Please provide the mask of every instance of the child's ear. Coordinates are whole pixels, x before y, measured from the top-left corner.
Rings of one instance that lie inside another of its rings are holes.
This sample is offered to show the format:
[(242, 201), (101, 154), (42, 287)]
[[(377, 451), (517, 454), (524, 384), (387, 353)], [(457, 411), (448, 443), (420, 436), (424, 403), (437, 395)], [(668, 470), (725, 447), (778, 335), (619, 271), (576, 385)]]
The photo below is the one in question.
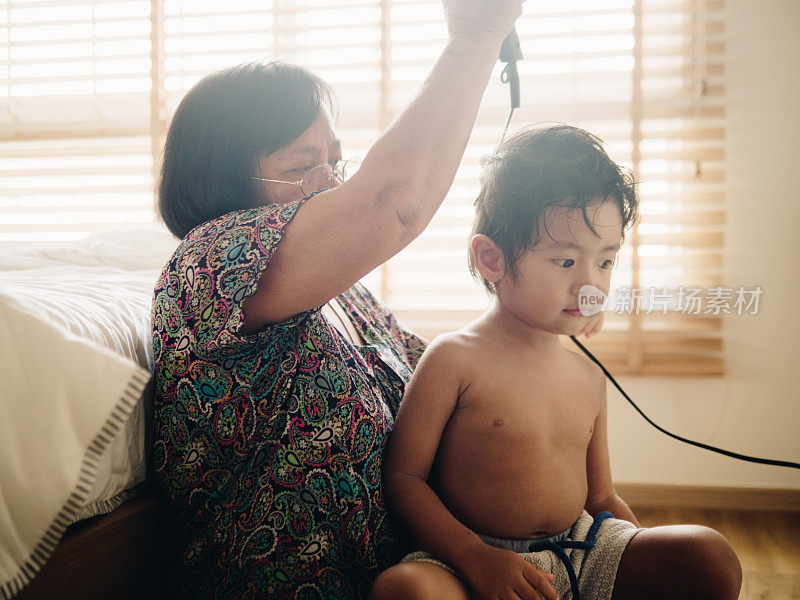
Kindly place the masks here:
[(475, 266), (483, 278), (491, 283), (496, 283), (506, 274), (504, 256), (502, 251), (491, 238), (483, 234), (477, 234), (471, 239), (470, 246)]

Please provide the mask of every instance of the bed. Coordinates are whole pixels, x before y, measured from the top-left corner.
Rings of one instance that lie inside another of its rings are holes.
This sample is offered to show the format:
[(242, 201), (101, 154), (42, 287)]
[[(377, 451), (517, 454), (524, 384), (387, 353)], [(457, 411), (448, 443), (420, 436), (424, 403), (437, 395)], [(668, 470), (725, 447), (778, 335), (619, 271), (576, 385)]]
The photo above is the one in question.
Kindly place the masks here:
[(0, 436), (0, 598), (98, 598), (153, 597), (162, 584), (168, 544), (166, 512), (147, 477), (148, 418), (151, 399), (150, 369), (152, 365), (150, 304), (154, 282), (177, 242), (164, 228), (155, 225), (102, 231), (78, 241), (28, 249), (0, 250)]

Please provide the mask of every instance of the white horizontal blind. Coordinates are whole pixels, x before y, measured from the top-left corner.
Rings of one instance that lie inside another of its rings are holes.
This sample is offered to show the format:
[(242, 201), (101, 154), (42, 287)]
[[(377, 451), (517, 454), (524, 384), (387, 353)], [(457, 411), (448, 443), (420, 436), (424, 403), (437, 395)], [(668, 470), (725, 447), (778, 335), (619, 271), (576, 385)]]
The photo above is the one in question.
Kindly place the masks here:
[[(705, 304), (698, 315), (676, 310), (680, 287), (709, 289), (721, 284), (724, 213), (724, 58), (722, 2), (671, 0), (545, 0), (526, 4), (517, 28), (525, 60), (518, 64), (521, 80), (522, 107), (515, 112), (510, 131), (529, 123), (564, 122), (583, 127), (602, 137), (612, 158), (632, 169), (640, 186), (642, 224), (629, 235), (611, 286), (624, 298), (629, 287), (631, 297), (641, 297), (638, 316), (625, 310), (607, 312), (605, 330), (590, 344), (616, 373), (722, 373), (720, 315), (706, 313)], [(488, 306), (489, 298), (466, 273), (466, 254), (481, 157), (497, 145), (509, 108), (508, 89), (498, 82), (502, 65), (498, 64), (485, 96), (471, 140), (451, 193), (427, 230), (386, 268), (387, 301), (400, 316), (428, 337), (465, 324)], [(392, 3), (391, 108), (396, 112), (409, 100), (444, 43), (445, 34), (438, 2), (399, 0)], [(663, 314), (663, 297), (673, 298), (667, 314)], [(653, 296), (660, 301), (649, 307)]]
[[(211, 70), (246, 61), (280, 59), (306, 66), (332, 84), (338, 98), (338, 128), (347, 155), (363, 155), (385, 127), (413, 96), (443, 47), (446, 34), (439, 0), (230, 0), (223, 3), (204, 0), (7, 0), (0, 10), (0, 245), (76, 238), (109, 225), (152, 221), (153, 177), (169, 118), (186, 90)], [(512, 130), (526, 123), (557, 121), (583, 126), (606, 140), (611, 156), (633, 169), (641, 183), (643, 223), (629, 238), (613, 286), (710, 286), (720, 283), (723, 224), (724, 56), (722, 0), (542, 0), (527, 4), (517, 26), (526, 60), (519, 63), (523, 104), (513, 117)], [(499, 64), (488, 87), (463, 164), (449, 196), (427, 231), (407, 249), (366, 280), (410, 326), (428, 338), (466, 323), (488, 306), (488, 298), (466, 272), (467, 237), (477, 190), (478, 159), (497, 145), (508, 110), (508, 88), (499, 82)], [(609, 315), (604, 333), (592, 343), (618, 372), (720, 372), (720, 316), (671, 314)]]
[(34, 243), (42, 241), (76, 239), (92, 231), (121, 223), (152, 221), (151, 146), (149, 132), (150, 100), (150, 4), (146, 0), (116, 1), (10, 0), (0, 5), (0, 243)]
[(373, 0), (291, 2), (286, 0), (231, 0), (223, 3), (199, 0), (12, 0), (0, 6), (0, 166), (0, 244), (28, 244), (80, 238), (95, 230), (119, 224), (153, 221), (153, 179), (169, 118), (186, 91), (200, 78), (214, 70), (247, 61), (281, 59), (308, 67), (335, 87), (339, 120), (350, 154), (363, 155), (388, 122), (382, 100), (382, 6)]
[[(724, 224), (724, 127), (725, 107), (723, 2), (712, 0), (648, 0), (636, 4), (635, 51), (632, 164), (641, 188), (643, 220), (631, 240), (635, 249), (630, 285), (642, 292), (640, 315), (616, 319), (624, 326), (616, 331), (612, 326), (598, 344), (623, 369), (636, 373), (677, 373), (722, 374), (722, 315), (713, 308), (713, 290), (721, 285)], [(682, 292), (700, 290), (705, 299), (700, 310), (688, 310)], [(664, 300), (663, 306), (656, 306), (655, 300)]]
[(301, 65), (311, 70), (334, 87), (337, 99), (339, 133), (346, 145), (346, 152), (363, 155), (381, 132), (381, 5), (373, 0), (314, 0), (300, 1), (278, 0), (237, 0), (223, 3), (192, 0), (163, 0), (165, 113), (171, 114), (188, 88), (210, 71), (251, 60), (281, 60)]
[[(161, 117), (154, 121), (154, 135), (163, 139), (168, 121), (186, 91), (203, 76), (217, 69), (252, 60), (281, 60), (306, 67), (333, 86), (336, 97), (337, 134), (343, 141), (345, 158), (353, 156), (362, 157), (389, 122), (385, 101), (388, 78), (384, 68), (384, 37), (386, 9), (381, 2), (374, 0), (272, 0), (238, 0), (223, 3), (192, 0), (164, 0), (152, 3), (163, 21), (163, 36), (159, 43), (164, 52), (160, 62), (163, 92), (155, 102), (154, 112)], [(380, 291), (380, 271), (368, 276), (364, 281), (373, 289)]]

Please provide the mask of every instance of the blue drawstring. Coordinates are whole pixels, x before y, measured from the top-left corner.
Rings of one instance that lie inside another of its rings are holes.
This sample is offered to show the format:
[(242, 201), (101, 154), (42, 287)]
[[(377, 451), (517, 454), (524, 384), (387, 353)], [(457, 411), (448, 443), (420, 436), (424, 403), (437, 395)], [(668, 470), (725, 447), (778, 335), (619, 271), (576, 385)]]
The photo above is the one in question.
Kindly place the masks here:
[(528, 548), (528, 552), (537, 552), (545, 550), (550, 550), (559, 558), (566, 568), (572, 591), (572, 596), (573, 600), (581, 600), (576, 573), (569, 558), (564, 549), (576, 549), (589, 550), (593, 548), (595, 544), (596, 535), (603, 521), (608, 518), (613, 518), (612, 514), (608, 512), (602, 512), (596, 516), (588, 532), (584, 541), (565, 540), (556, 542), (550, 541), (532, 542)]

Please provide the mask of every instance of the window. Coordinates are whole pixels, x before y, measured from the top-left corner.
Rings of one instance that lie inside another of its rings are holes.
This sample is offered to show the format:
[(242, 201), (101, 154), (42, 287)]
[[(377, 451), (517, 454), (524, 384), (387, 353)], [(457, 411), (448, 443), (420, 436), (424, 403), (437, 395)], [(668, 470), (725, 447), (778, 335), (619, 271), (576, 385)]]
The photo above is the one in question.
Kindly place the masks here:
[[(152, 222), (152, 181), (170, 115), (188, 87), (209, 71), (243, 61), (278, 58), (306, 66), (331, 83), (338, 94), (339, 130), (348, 154), (363, 155), (382, 130), (413, 96), (446, 41), (439, 0), (233, 0), (223, 3), (195, 0), (10, 0), (0, 7), (0, 239), (2, 245), (73, 239), (119, 223)], [(616, 290), (603, 333), (590, 343), (615, 373), (722, 373), (721, 315), (711, 296), (725, 292), (721, 287), (724, 211), (724, 123), (725, 109), (723, 0), (545, 0), (527, 4), (517, 26), (525, 59), (520, 65), (522, 104), (511, 122), (511, 131), (526, 123), (557, 121), (583, 126), (603, 138), (612, 157), (631, 168), (640, 184), (642, 222), (628, 237), (612, 286)], [(466, 272), (466, 250), (480, 159), (498, 143), (508, 112), (508, 89), (499, 82), (499, 63), (487, 90), (465, 158), (446, 202), (422, 236), (366, 280), (408, 324), (426, 337), (461, 326), (488, 306), (489, 299)], [(704, 301), (699, 306), (686, 300), (698, 293)]]

